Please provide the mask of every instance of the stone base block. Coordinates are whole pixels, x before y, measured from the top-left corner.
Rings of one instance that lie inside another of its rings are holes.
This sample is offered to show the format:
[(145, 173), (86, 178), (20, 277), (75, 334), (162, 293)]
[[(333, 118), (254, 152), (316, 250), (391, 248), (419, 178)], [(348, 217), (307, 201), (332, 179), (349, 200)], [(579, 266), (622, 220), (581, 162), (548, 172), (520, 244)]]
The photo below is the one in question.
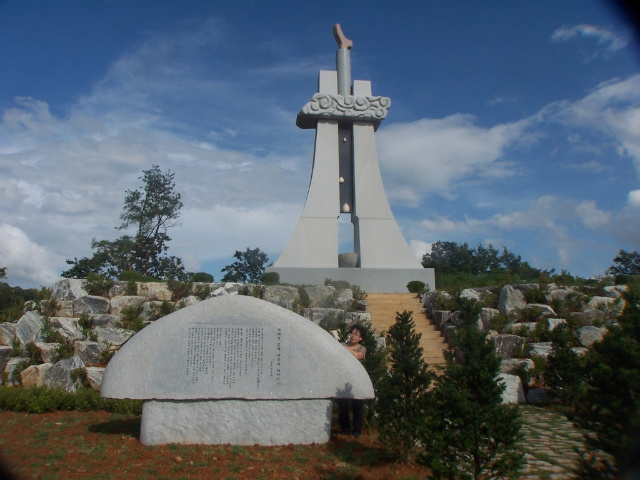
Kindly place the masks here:
[(435, 282), (434, 269), (428, 268), (404, 269), (364, 268), (326, 268), (282, 267), (267, 267), (266, 272), (277, 272), (280, 277), (280, 283), (284, 283), (296, 285), (323, 285), (326, 278), (345, 281), (353, 285), (357, 285), (366, 292), (373, 293), (407, 293), (406, 283), (415, 280), (421, 281), (429, 286), (431, 291), (436, 290)]
[(140, 440), (143, 445), (178, 444), (206, 444), (261, 445), (268, 446), (273, 445), (326, 443), (330, 439), (331, 425), (332, 403), (329, 399), (277, 400), (231, 400), (181, 401), (168, 400), (162, 401), (145, 401), (143, 405)]

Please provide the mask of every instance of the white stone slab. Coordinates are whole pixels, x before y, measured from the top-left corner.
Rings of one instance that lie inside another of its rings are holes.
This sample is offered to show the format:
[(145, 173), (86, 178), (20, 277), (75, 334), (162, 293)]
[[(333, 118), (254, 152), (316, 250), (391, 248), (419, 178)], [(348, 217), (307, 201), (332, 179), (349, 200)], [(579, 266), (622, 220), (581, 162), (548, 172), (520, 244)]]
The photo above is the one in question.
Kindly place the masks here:
[(361, 364), (327, 332), (295, 313), (252, 297), (231, 295), (210, 299), (180, 310), (158, 320), (135, 335), (122, 347), (110, 362), (105, 373), (101, 390), (102, 397), (117, 398), (182, 400), (239, 399), (283, 399), (373, 398), (374, 394), (370, 379)]
[(275, 445), (325, 443), (330, 439), (332, 404), (331, 400), (231, 400), (193, 401), (149, 401), (144, 403), (142, 417), (140, 442), (146, 445), (155, 445), (171, 443), (190, 444)]

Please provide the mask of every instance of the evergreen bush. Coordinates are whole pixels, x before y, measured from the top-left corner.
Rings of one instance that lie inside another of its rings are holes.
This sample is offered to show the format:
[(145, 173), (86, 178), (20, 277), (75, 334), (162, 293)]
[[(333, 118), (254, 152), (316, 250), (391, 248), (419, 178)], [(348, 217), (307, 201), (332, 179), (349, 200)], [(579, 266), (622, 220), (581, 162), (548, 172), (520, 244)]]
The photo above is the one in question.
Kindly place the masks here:
[(276, 272), (267, 272), (262, 275), (261, 279), (261, 283), (265, 285), (274, 285), (279, 284), (280, 278), (278, 273)]
[(427, 285), (423, 282), (421, 281), (415, 280), (407, 283), (406, 287), (410, 293), (414, 293), (420, 295), (422, 295), (428, 291)]
[(543, 376), (545, 383), (551, 390), (551, 394), (564, 405), (572, 405), (580, 393), (582, 387), (583, 363), (576, 353), (571, 349), (578, 344), (576, 336), (571, 332), (566, 324), (561, 324), (554, 329), (550, 335), (552, 342), (552, 350), (547, 358)]
[(482, 306), (477, 302), (469, 300), (461, 303), (460, 310), (465, 323), (454, 336), (454, 346), (462, 352), (464, 362), (456, 363), (452, 352), (446, 352), (446, 367), (444, 373), (437, 378), (433, 394), (432, 410), (428, 422), (421, 431), (420, 439), (424, 449), (418, 460), (432, 468), (434, 478), (461, 479), (517, 478), (523, 464), (523, 453), (519, 447), (521, 422), (517, 407), (503, 405), (501, 395), (505, 387), (496, 379), (501, 361), (495, 356), (495, 347), (474, 324)]
[(395, 323), (389, 329), (386, 336), (389, 353), (389, 371), (379, 380), (377, 395), (377, 420), (380, 442), (399, 459), (409, 462), (419, 441), (419, 433), (427, 417), (431, 415), (429, 390), (436, 374), (429, 371), (423, 357), (423, 349), (419, 345), (421, 334), (415, 333), (415, 325), (410, 310), (397, 314)]
[(208, 283), (212, 283), (214, 282), (214, 278), (211, 274), (204, 272), (196, 272), (198, 273), (194, 273), (191, 277), (191, 282)]

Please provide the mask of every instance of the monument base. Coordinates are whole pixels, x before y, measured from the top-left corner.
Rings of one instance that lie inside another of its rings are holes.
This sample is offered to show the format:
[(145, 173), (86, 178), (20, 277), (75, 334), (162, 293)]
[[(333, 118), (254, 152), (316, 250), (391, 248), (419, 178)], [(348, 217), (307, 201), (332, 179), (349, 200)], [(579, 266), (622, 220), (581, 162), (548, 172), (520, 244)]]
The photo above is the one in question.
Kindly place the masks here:
[(407, 293), (407, 282), (416, 280), (421, 281), (428, 285), (431, 291), (435, 291), (435, 282), (434, 269), (430, 268), (404, 269), (362, 268), (320, 268), (288, 267), (267, 267), (265, 272), (278, 272), (280, 279), (280, 283), (298, 285), (323, 285), (326, 278), (348, 282), (352, 285), (357, 285), (366, 292), (373, 293)]
[(143, 405), (140, 440), (143, 445), (180, 444), (204, 444), (261, 445), (266, 446), (296, 444), (319, 444), (329, 442), (331, 430), (332, 400), (327, 399), (277, 400), (243, 400), (232, 399), (195, 401), (159, 400), (145, 401)]

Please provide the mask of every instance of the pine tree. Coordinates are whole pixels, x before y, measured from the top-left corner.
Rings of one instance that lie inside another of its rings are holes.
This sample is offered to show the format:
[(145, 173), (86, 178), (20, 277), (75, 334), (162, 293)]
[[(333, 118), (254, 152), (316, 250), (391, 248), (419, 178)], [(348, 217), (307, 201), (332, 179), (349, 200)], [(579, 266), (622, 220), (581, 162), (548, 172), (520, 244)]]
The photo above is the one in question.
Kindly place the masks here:
[[(638, 478), (640, 471), (638, 460), (640, 456), (640, 285), (629, 285), (629, 290), (623, 294), (625, 307), (616, 324), (608, 326), (608, 332), (602, 340), (593, 344), (588, 354), (585, 370), (585, 383), (583, 392), (576, 404), (574, 423), (588, 432), (585, 436), (586, 450), (582, 455), (578, 478)], [(600, 452), (604, 452), (611, 457), (603, 456)]]
[(453, 352), (446, 352), (446, 367), (444, 372), (436, 381), (433, 397), (433, 410), (428, 423), (422, 431), (420, 439), (424, 449), (418, 460), (430, 467), (435, 478), (481, 479), (511, 477), (516, 478), (523, 462), (523, 455), (518, 446), (521, 423), (516, 407), (503, 405), (501, 395), (505, 386), (497, 381), (500, 362), (495, 353), (495, 347), (475, 325), (481, 306), (478, 302), (462, 300), (460, 309), (465, 322), (454, 337), (454, 345), (462, 354), (463, 362), (455, 363)]
[(408, 462), (417, 444), (419, 432), (429, 413), (429, 390), (434, 378), (423, 358), (423, 350), (419, 345), (421, 334), (415, 333), (415, 324), (410, 311), (397, 314), (395, 324), (390, 327), (386, 337), (389, 351), (390, 367), (388, 374), (383, 377), (378, 384), (377, 421), (381, 443), (401, 459)]
[(579, 357), (572, 349), (577, 343), (575, 335), (570, 332), (566, 324), (562, 324), (557, 327), (551, 332), (552, 350), (548, 357), (544, 371), (544, 377), (545, 383), (551, 390), (552, 395), (556, 398), (564, 405), (572, 405), (579, 394), (582, 387), (583, 367), (583, 363)]

